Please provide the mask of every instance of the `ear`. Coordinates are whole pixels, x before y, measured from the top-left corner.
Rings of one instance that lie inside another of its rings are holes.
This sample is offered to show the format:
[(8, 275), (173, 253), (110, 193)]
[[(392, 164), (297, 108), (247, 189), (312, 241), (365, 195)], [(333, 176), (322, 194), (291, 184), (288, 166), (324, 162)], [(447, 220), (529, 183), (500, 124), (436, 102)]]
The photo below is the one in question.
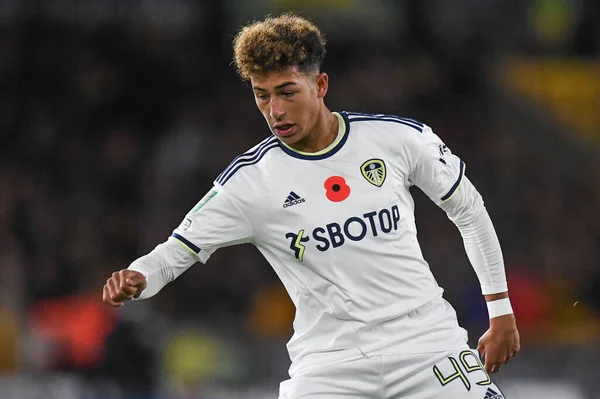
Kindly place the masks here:
[(328, 75), (325, 73), (321, 73), (316, 76), (315, 80), (317, 92), (317, 97), (319, 98), (323, 98), (326, 94), (328, 90)]

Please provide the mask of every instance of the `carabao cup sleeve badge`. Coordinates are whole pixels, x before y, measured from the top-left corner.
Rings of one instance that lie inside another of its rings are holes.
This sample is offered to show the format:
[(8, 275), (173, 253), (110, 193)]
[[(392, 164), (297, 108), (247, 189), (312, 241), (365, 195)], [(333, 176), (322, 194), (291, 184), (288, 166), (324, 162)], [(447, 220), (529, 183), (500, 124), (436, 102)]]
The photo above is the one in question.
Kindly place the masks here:
[(215, 196), (218, 192), (217, 190), (213, 188), (198, 202), (190, 212), (190, 214), (192, 214), (198, 212), (201, 208), (205, 206), (207, 202)]

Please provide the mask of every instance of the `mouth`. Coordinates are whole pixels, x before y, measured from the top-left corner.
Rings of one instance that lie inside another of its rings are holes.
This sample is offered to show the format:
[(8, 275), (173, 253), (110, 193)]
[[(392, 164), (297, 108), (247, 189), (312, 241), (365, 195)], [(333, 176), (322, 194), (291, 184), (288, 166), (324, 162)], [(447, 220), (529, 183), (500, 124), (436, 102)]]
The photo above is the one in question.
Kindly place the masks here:
[(290, 135), (294, 132), (295, 128), (295, 124), (277, 124), (273, 126), (273, 127), (276, 134), (281, 137), (285, 137)]

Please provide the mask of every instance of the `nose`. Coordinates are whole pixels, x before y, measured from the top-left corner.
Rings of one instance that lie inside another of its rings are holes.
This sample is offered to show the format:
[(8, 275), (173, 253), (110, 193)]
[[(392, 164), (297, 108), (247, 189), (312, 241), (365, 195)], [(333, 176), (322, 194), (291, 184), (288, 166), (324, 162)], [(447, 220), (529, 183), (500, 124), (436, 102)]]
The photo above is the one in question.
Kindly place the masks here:
[(282, 101), (275, 96), (271, 98), (270, 105), (270, 116), (275, 119), (279, 119), (285, 115), (285, 109)]

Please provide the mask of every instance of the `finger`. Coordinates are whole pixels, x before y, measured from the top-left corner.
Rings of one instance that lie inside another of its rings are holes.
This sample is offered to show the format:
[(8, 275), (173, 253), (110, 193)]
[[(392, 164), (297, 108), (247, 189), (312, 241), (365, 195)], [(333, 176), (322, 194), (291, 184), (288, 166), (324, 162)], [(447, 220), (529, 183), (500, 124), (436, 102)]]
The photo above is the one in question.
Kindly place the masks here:
[(488, 373), (494, 373), (498, 371), (501, 366), (505, 361), (504, 359), (500, 359), (496, 356), (494, 356), (489, 353), (486, 354), (485, 364), (485, 368)]
[(125, 279), (122, 274), (119, 274), (117, 278), (115, 279), (118, 290), (119, 297), (123, 300), (132, 299), (134, 294), (136, 290), (135, 287), (129, 286), (125, 281)]
[(129, 284), (126, 280), (125, 277), (121, 274), (119, 274), (119, 288), (123, 293), (129, 297), (130, 300), (137, 291), (137, 289), (133, 284)]
[(486, 360), (484, 367), (487, 373), (489, 374), (493, 373), (494, 364), (487, 361)]
[(136, 286), (140, 284), (139, 278), (135, 277), (129, 277), (125, 279), (126, 283), (132, 286)]
[(112, 277), (106, 281), (105, 287), (107, 294), (107, 298), (109, 301), (113, 301), (113, 298), (115, 294), (112, 284), (112, 280), (113, 278)]
[(513, 356), (517, 355), (520, 351), (520, 343), (519, 345), (518, 343), (514, 345), (512, 349), (512, 356)]
[(495, 372), (499, 372), (502, 366), (506, 364), (507, 364), (510, 359), (510, 356), (507, 355), (507, 356), (500, 357), (500, 358), (496, 360), (493, 364), (494, 366)]
[[(134, 273), (131, 275), (126, 277), (126, 281), (128, 285), (136, 286), (143, 283), (145, 280), (145, 278), (141, 273), (137, 272), (132, 272)], [(127, 271), (131, 272), (133, 271), (128, 270)]]
[(483, 359), (484, 355), (484, 346), (481, 340), (479, 340), (477, 348), (478, 354), (479, 352), (480, 359)]
[(110, 294), (111, 292), (110, 298), (114, 301), (118, 303), (122, 303), (127, 297), (127, 293), (126, 295), (120, 288), (116, 278), (111, 278), (108, 284), (109, 286)]
[(507, 362), (515, 356), (518, 352), (518, 351), (514, 345), (507, 347), (506, 360)]
[(112, 278), (107, 281), (106, 288), (107, 286), (108, 297), (109, 301), (114, 305), (111, 306), (121, 306), (121, 302), (118, 298), (118, 292), (113, 278)]
[(121, 291), (126, 295), (128, 299), (131, 299), (136, 292), (137, 292), (137, 288), (134, 286), (129, 285), (125, 283), (120, 286)]
[(109, 296), (107, 284), (103, 286), (102, 299), (104, 303), (109, 304), (110, 301)]
[(103, 287), (103, 301), (108, 305), (114, 307), (119, 307), (123, 305), (113, 301), (110, 297), (110, 292), (108, 284)]
[(488, 373), (494, 372), (493, 371), (494, 367), (497, 363), (498, 365), (498, 360), (497, 349), (492, 347), (493, 348), (486, 348), (485, 351), (485, 368)]

